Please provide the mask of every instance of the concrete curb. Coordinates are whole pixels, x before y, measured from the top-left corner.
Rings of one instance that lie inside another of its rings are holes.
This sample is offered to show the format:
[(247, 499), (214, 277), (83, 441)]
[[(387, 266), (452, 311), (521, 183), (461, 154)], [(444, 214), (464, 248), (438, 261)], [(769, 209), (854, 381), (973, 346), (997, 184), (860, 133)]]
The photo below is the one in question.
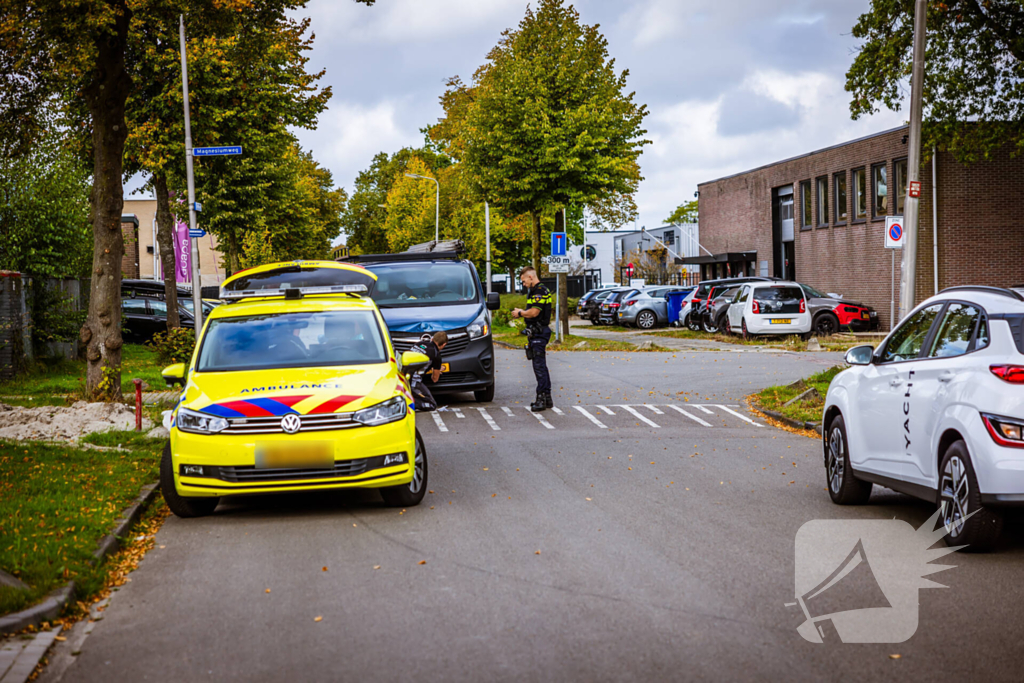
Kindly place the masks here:
[[(74, 598), (75, 582), (70, 580), (66, 585), (48, 595), (42, 602), (19, 612), (0, 617), (0, 635), (17, 633), (31, 626), (37, 626), (45, 621), (50, 621), (58, 617), (68, 602)], [(117, 550), (120, 545), (119, 537), (124, 537), (158, 493), (158, 482), (143, 487), (135, 500), (125, 511), (112, 532), (103, 538), (93, 556), (92, 564), (100, 562), (109, 554)]]
[(819, 423), (809, 422), (801, 422), (788, 417), (778, 412), (761, 407), (755, 403), (753, 406), (759, 411), (772, 418), (792, 427), (799, 429), (811, 430), (816, 431), (819, 435), (822, 434), (822, 428)]
[(493, 342), (496, 345), (507, 349), (516, 350), (523, 350), (518, 347), (516, 347), (503, 341), (494, 339)]

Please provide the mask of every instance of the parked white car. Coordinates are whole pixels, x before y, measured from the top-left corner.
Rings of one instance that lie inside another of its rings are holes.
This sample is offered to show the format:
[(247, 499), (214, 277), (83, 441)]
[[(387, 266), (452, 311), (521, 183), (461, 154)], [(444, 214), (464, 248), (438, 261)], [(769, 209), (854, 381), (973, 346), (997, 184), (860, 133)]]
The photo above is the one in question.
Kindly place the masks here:
[(989, 287), (953, 287), (923, 302), (875, 349), (869, 346), (854, 347), (846, 355), (851, 367), (835, 377), (827, 393), (823, 421), (823, 447), (828, 491), (835, 504), (865, 504), (875, 483), (938, 504), (948, 545), (966, 545), (974, 551), (990, 548), (1002, 530), (1001, 506), (1024, 505), (1024, 296), (1014, 290)]
[(805, 334), (810, 332), (812, 321), (803, 289), (798, 283), (793, 282), (775, 281), (777, 282), (754, 282), (743, 284), (735, 296), (726, 313), (726, 318), (730, 332), (739, 334), (745, 338), (758, 334)]

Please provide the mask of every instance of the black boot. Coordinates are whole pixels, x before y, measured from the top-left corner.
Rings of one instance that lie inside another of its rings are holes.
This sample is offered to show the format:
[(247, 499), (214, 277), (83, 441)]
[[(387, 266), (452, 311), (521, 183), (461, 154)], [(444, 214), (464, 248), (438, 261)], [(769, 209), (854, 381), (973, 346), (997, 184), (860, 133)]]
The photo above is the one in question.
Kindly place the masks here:
[(552, 397), (550, 392), (544, 392), (543, 396), (546, 408), (554, 408)]
[(538, 392), (535, 400), (530, 406), (530, 410), (533, 412), (540, 412), (546, 410), (548, 406), (543, 394)]

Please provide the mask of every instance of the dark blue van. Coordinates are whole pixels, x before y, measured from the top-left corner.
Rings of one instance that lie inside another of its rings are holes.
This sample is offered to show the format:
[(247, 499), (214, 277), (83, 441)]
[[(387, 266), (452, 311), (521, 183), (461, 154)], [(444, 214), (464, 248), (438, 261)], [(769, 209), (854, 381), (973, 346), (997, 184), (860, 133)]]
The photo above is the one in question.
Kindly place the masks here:
[(378, 276), (371, 295), (387, 323), (393, 346), (399, 354), (411, 348), (423, 333), (446, 331), (449, 342), (443, 353), (444, 368), (438, 382), (429, 386), (434, 394), (472, 391), (477, 401), (490, 402), (494, 395), (494, 352), (489, 311), (500, 307), (499, 294), (485, 295), (477, 271), (471, 261), (460, 258), (458, 252), (407, 253), (349, 256), (346, 261), (360, 264)]

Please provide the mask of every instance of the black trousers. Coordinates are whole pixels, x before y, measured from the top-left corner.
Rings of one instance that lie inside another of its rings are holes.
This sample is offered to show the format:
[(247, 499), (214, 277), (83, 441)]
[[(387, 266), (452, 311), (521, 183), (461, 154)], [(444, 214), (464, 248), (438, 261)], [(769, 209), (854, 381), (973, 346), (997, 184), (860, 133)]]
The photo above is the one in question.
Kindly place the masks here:
[(549, 393), (551, 390), (551, 383), (546, 360), (546, 347), (550, 340), (552, 334), (550, 328), (545, 327), (533, 328), (533, 333), (529, 340), (529, 346), (533, 353), (533, 357), (532, 361), (534, 373), (537, 380), (537, 393)]

